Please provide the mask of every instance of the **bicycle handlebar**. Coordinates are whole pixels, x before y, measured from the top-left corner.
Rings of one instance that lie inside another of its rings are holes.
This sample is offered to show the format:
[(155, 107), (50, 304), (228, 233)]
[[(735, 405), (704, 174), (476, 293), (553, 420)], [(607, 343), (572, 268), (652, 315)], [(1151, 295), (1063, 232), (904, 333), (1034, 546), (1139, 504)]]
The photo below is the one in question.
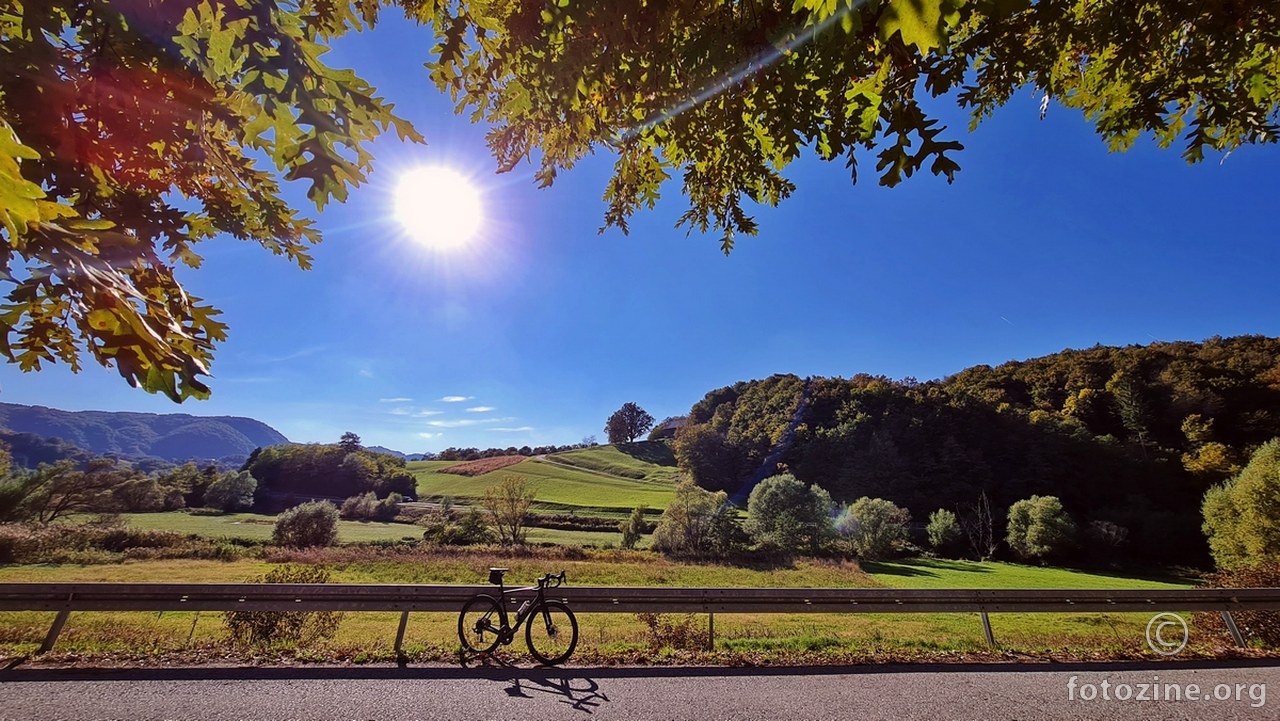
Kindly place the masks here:
[(565, 582), (565, 571), (563, 570), (558, 574), (554, 574), (548, 573), (538, 579), (537, 583), (539, 587), (544, 589), (557, 587), (561, 585)]

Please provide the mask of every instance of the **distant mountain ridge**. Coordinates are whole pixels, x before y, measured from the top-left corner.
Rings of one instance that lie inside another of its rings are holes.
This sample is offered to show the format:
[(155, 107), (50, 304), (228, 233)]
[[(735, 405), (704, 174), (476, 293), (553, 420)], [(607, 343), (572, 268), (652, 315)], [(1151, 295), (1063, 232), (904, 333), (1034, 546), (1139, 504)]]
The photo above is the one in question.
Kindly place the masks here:
[(29, 433), (49, 438), (57, 438), (98, 455), (112, 455), (129, 458), (154, 457), (176, 462), (237, 456), (247, 457), (255, 448), (290, 443), (284, 435), (261, 421), (245, 417), (103, 411), (67, 411), (40, 406), (0, 403), (0, 427), (19, 433)]

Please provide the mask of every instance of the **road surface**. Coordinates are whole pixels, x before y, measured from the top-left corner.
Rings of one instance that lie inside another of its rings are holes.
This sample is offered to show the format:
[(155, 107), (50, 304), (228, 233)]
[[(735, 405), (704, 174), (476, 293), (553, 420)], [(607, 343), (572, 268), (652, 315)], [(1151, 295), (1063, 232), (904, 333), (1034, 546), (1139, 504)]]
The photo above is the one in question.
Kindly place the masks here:
[[(220, 668), (101, 670), (16, 668), (0, 672), (0, 717), (3, 721), (200, 719), (282, 721), (286, 719), (408, 721), (623, 719), (630, 721), (797, 721), (856, 721), (930, 719), (1151, 719), (1256, 720), (1280, 718), (1280, 663), (1249, 662), (872, 666), (794, 669), (622, 668), (548, 670), (527, 668), (385, 667)], [(1149, 700), (1154, 690), (1170, 700)]]

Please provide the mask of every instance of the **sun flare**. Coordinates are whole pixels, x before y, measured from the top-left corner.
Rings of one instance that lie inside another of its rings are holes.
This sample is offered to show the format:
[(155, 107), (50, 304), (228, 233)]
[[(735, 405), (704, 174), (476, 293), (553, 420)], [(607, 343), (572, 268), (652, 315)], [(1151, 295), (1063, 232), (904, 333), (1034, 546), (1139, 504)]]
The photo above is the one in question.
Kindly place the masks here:
[(407, 171), (401, 175), (395, 191), (394, 212), (396, 219), (410, 237), (428, 247), (436, 249), (450, 249), (466, 245), (477, 235), (484, 220), (480, 192), (466, 176), (450, 168), (439, 166), (422, 166)]

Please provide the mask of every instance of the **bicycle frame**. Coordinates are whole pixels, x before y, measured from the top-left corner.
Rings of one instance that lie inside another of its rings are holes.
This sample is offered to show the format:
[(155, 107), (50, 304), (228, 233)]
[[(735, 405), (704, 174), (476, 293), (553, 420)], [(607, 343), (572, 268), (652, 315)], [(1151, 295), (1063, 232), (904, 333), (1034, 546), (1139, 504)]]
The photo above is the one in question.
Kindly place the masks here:
[[(536, 609), (541, 608), (545, 600), (545, 594), (546, 586), (541, 582), (549, 583), (551, 578), (550, 574), (535, 585), (508, 589), (504, 586), (503, 576), (498, 574), (499, 584), (498, 607), (501, 623), (501, 627), (491, 629), (499, 635), (501, 645), (509, 645), (514, 639), (522, 624), (527, 621)], [(531, 598), (527, 599), (515, 613), (514, 623), (509, 622), (509, 614), (507, 608), (508, 598), (529, 591), (534, 591), (535, 595)]]

